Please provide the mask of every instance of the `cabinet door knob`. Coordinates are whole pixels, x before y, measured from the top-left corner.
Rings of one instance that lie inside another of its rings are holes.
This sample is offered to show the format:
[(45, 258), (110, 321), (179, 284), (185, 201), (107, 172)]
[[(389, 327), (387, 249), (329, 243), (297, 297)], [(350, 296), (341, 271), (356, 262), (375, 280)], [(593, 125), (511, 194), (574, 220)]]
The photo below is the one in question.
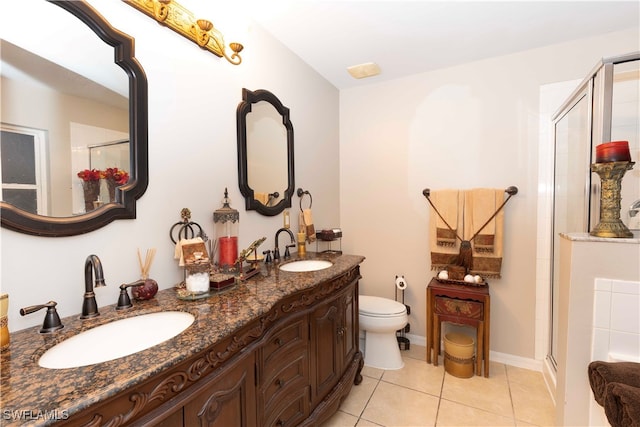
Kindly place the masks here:
[(275, 344), (279, 346), (282, 346), (282, 342), (281, 338), (277, 338), (275, 341)]
[(337, 332), (338, 336), (343, 336), (345, 332), (345, 328), (344, 327), (340, 327), (342, 328), (339, 328)]
[(280, 420), (277, 420), (275, 424), (277, 425), (275, 426), (284, 426), (285, 422), (284, 424), (284, 421), (283, 421), (279, 419)]
[(280, 388), (282, 388), (283, 384), (283, 381), (281, 379), (277, 379), (275, 382), (275, 385)]

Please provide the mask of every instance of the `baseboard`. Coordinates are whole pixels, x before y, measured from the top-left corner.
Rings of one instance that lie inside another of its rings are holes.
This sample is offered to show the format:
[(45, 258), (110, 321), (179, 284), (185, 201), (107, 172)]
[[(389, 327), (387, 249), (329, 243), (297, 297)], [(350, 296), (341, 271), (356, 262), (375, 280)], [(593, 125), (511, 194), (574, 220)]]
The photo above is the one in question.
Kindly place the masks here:
[(542, 372), (543, 361), (513, 355), (509, 354), (492, 351), (490, 351), (490, 360), (494, 362), (501, 363), (508, 365), (541, 372)]
[[(493, 351), (490, 351), (490, 359), (491, 361), (540, 372), (543, 372), (543, 361)], [(413, 344), (426, 347), (426, 337), (413, 334), (406, 334), (406, 336), (410, 341)], [(442, 345), (441, 348), (445, 348)]]

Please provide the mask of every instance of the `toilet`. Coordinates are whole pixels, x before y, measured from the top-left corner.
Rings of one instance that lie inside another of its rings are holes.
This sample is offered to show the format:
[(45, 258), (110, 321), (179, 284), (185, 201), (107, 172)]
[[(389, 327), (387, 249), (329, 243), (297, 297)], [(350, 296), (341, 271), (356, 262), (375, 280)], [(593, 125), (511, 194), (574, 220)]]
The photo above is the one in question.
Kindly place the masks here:
[(388, 370), (395, 370), (400, 369), (404, 366), (395, 332), (405, 327), (408, 322), (406, 306), (399, 302), (385, 298), (373, 296), (359, 295), (359, 329), (364, 332), (364, 365), (371, 367)]

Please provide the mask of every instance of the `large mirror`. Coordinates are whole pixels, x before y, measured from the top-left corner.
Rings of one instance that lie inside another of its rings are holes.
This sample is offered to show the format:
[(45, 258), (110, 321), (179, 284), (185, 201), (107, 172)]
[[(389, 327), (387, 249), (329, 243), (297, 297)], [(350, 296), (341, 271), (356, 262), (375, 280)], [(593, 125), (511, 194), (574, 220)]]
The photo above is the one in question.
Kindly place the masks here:
[(286, 208), (291, 206), (291, 201), (294, 191), (294, 150), (293, 128), (289, 116), (289, 109), (282, 104), (274, 94), (266, 90), (251, 91), (243, 88), (242, 95), (243, 100), (237, 107), (238, 160), (238, 173), (240, 190), (245, 199), (246, 210), (255, 210), (264, 215), (271, 216), (279, 214)]
[[(1, 221), (2, 227), (29, 234), (44, 236), (67, 236), (85, 233), (103, 226), (116, 219), (135, 218), (137, 200), (146, 191), (148, 180), (147, 81), (144, 72), (134, 56), (134, 42), (132, 38), (114, 28), (86, 2), (78, 0), (23, 0), (7, 4), (3, 12), (4, 17), (0, 30), (0, 50), (2, 82), (0, 124), (2, 128), (0, 152), (2, 182)], [(27, 32), (25, 25), (39, 30)]]

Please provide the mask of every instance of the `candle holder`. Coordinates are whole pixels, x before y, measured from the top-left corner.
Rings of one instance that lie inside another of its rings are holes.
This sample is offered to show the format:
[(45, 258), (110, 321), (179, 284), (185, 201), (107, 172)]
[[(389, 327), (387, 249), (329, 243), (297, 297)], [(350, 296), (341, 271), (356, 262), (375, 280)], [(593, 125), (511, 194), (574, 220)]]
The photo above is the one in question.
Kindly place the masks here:
[(227, 189), (225, 188), (223, 203), (222, 207), (214, 212), (213, 217), (215, 228), (215, 234), (218, 266), (224, 272), (229, 272), (234, 270), (238, 257), (238, 240), (239, 218), (239, 212), (231, 207)]
[(600, 223), (589, 234), (593, 236), (612, 238), (626, 238), (633, 237), (633, 233), (628, 229), (620, 219), (621, 199), (621, 182), (623, 177), (627, 170), (631, 170), (636, 162), (624, 161), (620, 162), (613, 162), (597, 163), (591, 164), (591, 171), (596, 173), (600, 176), (601, 184)]

